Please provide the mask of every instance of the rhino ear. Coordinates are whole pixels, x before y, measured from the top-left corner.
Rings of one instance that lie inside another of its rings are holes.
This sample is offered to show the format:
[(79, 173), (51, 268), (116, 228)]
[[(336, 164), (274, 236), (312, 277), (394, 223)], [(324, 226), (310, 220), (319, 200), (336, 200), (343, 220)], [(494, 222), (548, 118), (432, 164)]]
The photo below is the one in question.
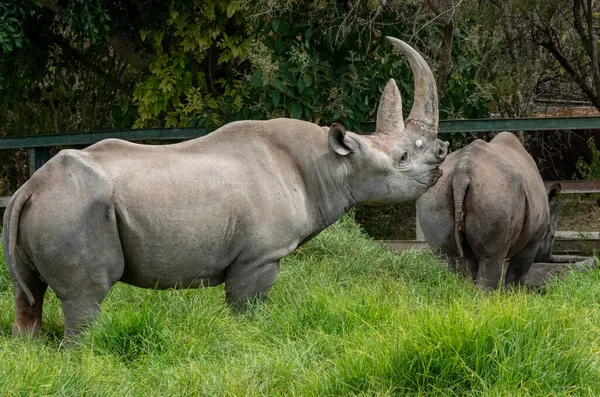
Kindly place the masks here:
[[(550, 223), (553, 230), (555, 230), (558, 222), (558, 218), (560, 210), (560, 202), (557, 198), (557, 201), (553, 208), (550, 209)], [(561, 190), (561, 184), (557, 183), (551, 186), (548, 191), (548, 201), (550, 205), (551, 200), (559, 194)]]
[(358, 150), (358, 142), (346, 135), (346, 129), (342, 125), (338, 123), (334, 123), (330, 128), (328, 138), (328, 142), (330, 146), (337, 154), (345, 156)]
[(548, 201), (550, 202), (557, 194), (561, 192), (561, 185), (560, 183), (556, 183), (552, 185), (548, 191)]
[(396, 135), (400, 133), (404, 130), (404, 123), (402, 111), (402, 101), (400, 92), (393, 78), (388, 81), (385, 87), (381, 97), (377, 114), (376, 127), (376, 131), (379, 133), (389, 135)]

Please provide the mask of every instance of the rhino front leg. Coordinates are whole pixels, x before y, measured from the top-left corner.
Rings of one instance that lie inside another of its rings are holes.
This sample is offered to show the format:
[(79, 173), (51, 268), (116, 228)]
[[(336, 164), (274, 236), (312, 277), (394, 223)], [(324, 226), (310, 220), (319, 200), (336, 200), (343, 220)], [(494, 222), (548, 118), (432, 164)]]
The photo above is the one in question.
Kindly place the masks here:
[(254, 266), (242, 265), (238, 265), (228, 269), (225, 281), (226, 302), (236, 311), (245, 311), (250, 301), (264, 299), (277, 278), (279, 270), (279, 260), (273, 262)]
[(72, 338), (76, 336), (85, 329), (87, 325), (91, 323), (97, 319), (100, 313), (100, 306), (107, 294), (108, 290), (95, 294), (90, 294), (86, 296), (66, 299), (62, 297), (61, 301), (64, 318), (64, 336), (67, 338)]
[(64, 333), (65, 337), (74, 337), (86, 328), (89, 324), (97, 319), (100, 313), (100, 308), (101, 304), (108, 294), (113, 285), (118, 281), (118, 277), (108, 269), (102, 269), (93, 274), (88, 274), (89, 279), (84, 279), (77, 287), (74, 285), (70, 286), (68, 292), (60, 296), (64, 318)]

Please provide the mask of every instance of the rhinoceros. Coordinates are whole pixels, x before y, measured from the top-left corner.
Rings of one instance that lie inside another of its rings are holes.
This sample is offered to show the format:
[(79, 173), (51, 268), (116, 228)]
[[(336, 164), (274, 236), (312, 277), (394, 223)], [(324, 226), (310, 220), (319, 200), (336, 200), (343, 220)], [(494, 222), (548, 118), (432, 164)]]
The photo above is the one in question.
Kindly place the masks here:
[[(552, 247), (560, 205), (559, 201), (550, 209), (550, 200), (560, 192), (560, 184), (555, 184), (547, 191), (535, 162), (514, 134), (502, 131), (488, 143), (479, 139), (465, 147), (449, 154), (441, 167), (443, 174), (438, 183), (419, 198), (416, 205), (419, 222), (428, 243), (432, 249), (446, 255), (450, 269), (470, 275), (482, 288), (491, 289), (500, 287), (503, 276), (505, 285), (524, 284), (528, 272), (533, 262), (551, 262)], [(504, 260), (510, 258), (508, 266), (504, 268)]]
[(446, 156), (448, 144), (437, 139), (438, 111), (436, 86), (432, 72), (418, 52), (399, 39), (387, 38), (408, 57), (415, 80), (414, 104), (407, 119), (403, 119), (400, 91), (392, 78), (383, 90), (378, 110), (375, 133), (363, 136), (347, 131), (339, 124), (326, 128), (304, 121), (289, 119), (232, 122), (204, 137), (170, 145), (142, 145), (109, 138), (82, 150), (63, 150), (37, 171), (12, 197), (4, 215), (3, 241), (4, 252), (15, 293), (16, 312), (12, 333), (38, 335), (41, 329), (43, 297), (49, 285), (62, 303), (65, 336), (77, 334), (99, 312), (101, 303), (113, 285), (119, 281), (142, 288), (190, 288), (225, 284), (226, 301), (234, 308), (243, 309), (248, 302), (265, 294), (276, 280), (281, 259), (336, 221), (350, 208), (364, 201), (390, 203), (417, 199), (441, 177), (439, 166)]

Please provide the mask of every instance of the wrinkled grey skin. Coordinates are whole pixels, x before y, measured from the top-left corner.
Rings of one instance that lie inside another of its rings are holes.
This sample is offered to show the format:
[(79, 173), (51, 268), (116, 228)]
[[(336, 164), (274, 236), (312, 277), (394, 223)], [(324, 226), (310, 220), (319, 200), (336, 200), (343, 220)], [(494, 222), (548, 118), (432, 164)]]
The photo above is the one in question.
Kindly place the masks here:
[(401, 41), (389, 39), (408, 56), (416, 81), (414, 106), (407, 119), (403, 120), (400, 94), (393, 78), (385, 87), (378, 112), (376, 133), (361, 137), (336, 124), (330, 129), (299, 120), (241, 121), (228, 124), (208, 136), (173, 145), (146, 146), (113, 139), (102, 141), (84, 150), (63, 150), (40, 169), (14, 195), (5, 211), (3, 237), (4, 252), (15, 291), (16, 310), (13, 333), (40, 334), (43, 296), (49, 285), (61, 299), (65, 322), (65, 335), (77, 333), (83, 321), (97, 316), (101, 302), (117, 280), (143, 288), (188, 288), (225, 284), (226, 300), (234, 307), (241, 308), (270, 289), (278, 273), (280, 259), (336, 221), (351, 207), (361, 202), (393, 203), (416, 199), (440, 178), (439, 166), (447, 152), (447, 144), (436, 139), (438, 117), (435, 84), (431, 70), (417, 52)]
[(463, 148), (448, 155), (441, 167), (443, 174), (438, 183), (417, 200), (417, 212), (423, 232), (429, 245), (448, 257), (449, 267), (469, 274), (483, 288), (496, 288), (500, 286), (505, 258), (510, 258), (505, 277), (505, 284), (523, 284), (533, 262), (551, 262), (551, 252), (559, 211), (558, 202), (550, 214), (549, 200), (560, 191), (560, 185), (555, 185), (547, 192), (535, 162), (523, 147), (516, 136), (508, 132), (502, 132), (489, 142), (478, 140)]

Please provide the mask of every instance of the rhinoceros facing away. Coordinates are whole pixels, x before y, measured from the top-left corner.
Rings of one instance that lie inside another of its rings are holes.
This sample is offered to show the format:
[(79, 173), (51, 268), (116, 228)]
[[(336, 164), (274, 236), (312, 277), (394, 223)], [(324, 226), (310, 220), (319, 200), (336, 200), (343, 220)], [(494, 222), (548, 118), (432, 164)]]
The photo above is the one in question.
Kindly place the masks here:
[(524, 284), (528, 272), (533, 262), (550, 262), (560, 203), (555, 204), (551, 214), (549, 202), (560, 190), (560, 185), (555, 185), (547, 192), (535, 162), (513, 133), (502, 132), (488, 143), (482, 140), (477, 140), (465, 147), (448, 155), (441, 167), (443, 174), (438, 183), (416, 201), (419, 221), (428, 244), (435, 250), (447, 256), (449, 268), (467, 272), (483, 288), (499, 288), (504, 272), (504, 259), (510, 258), (504, 280), (506, 284)]
[(61, 300), (65, 322), (65, 334), (76, 333), (83, 319), (97, 314), (101, 303), (112, 286), (118, 281), (145, 288), (187, 288), (225, 284), (226, 300), (234, 307), (244, 306), (247, 301), (269, 290), (278, 275), (280, 259), (336, 221), (351, 207), (361, 202), (398, 202), (416, 199), (440, 178), (439, 166), (447, 153), (447, 144), (436, 139), (438, 119), (436, 85), (429, 66), (416, 51), (398, 39), (388, 38), (408, 56), (416, 82), (414, 105), (407, 119), (403, 120), (400, 92), (392, 78), (385, 87), (378, 110), (376, 133), (361, 137), (335, 124), (330, 130), (308, 122), (289, 119), (233, 122), (204, 137), (177, 144), (160, 146), (140, 145), (112, 139), (102, 141), (83, 150), (63, 150), (40, 169), (12, 197), (4, 215), (3, 248), (15, 293), (16, 310), (13, 333), (40, 334), (43, 298), (48, 285)]

